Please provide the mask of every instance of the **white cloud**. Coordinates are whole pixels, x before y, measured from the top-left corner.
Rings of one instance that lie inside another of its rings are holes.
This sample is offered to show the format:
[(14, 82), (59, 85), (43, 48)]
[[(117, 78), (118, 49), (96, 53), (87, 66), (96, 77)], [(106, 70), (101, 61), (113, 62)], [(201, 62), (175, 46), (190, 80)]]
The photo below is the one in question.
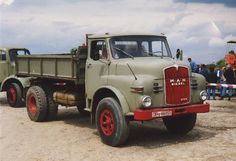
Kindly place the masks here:
[[(217, 4), (192, 4), (176, 3), (171, 0), (122, 0), (116, 1), (102, 0), (93, 0), (89, 1), (83, 0), (79, 1), (73, 0), (52, 0), (48, 1), (44, 0), (39, 1), (25, 0), (15, 1), (14, 5), (3, 8), (2, 13), (1, 28), (0, 37), (8, 37), (2, 40), (2, 45), (13, 45), (29, 47), (34, 52), (62, 52), (67, 51), (72, 47), (77, 46), (83, 42), (86, 33), (127, 32), (164, 33), (166, 34), (170, 43), (172, 49), (175, 54), (177, 48), (183, 49), (187, 57), (192, 57), (199, 62), (207, 62), (212, 61), (210, 56), (205, 58), (205, 55), (215, 53), (215, 59), (220, 59), (223, 52), (226, 39), (230, 35), (235, 36), (236, 32), (236, 20), (234, 16), (236, 12), (235, 8), (226, 8), (225, 6)], [(1, 5), (4, 1), (0, 1)]]
[(212, 37), (209, 41), (209, 46), (212, 47), (224, 47), (228, 41), (232, 40), (236, 40), (236, 36), (230, 35), (225, 36), (224, 38), (216, 37)]
[(15, 0), (0, 0), (0, 5), (11, 5), (14, 1)]
[(225, 43), (224, 39), (222, 39), (219, 37), (212, 37), (209, 41), (209, 46), (212, 47), (223, 47), (224, 46), (226, 42)]

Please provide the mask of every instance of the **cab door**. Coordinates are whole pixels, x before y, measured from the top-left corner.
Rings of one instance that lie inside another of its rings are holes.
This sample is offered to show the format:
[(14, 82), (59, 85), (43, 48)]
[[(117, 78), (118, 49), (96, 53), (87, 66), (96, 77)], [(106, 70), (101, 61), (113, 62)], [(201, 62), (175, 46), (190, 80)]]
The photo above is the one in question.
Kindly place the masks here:
[(7, 58), (6, 51), (2, 50), (0, 50), (0, 83), (7, 77), (9, 72), (8, 69), (8, 64), (9, 64), (7, 60)]
[(108, 57), (109, 57), (107, 48), (107, 44), (105, 40), (101, 39), (102, 40), (95, 40), (89, 41), (89, 45), (88, 56), (86, 63), (86, 72), (85, 76), (86, 92), (86, 100), (90, 102), (87, 102), (87, 105), (90, 106), (90, 104), (93, 97), (97, 89), (101, 87), (102, 86), (107, 84), (107, 81), (109, 72), (109, 64)]

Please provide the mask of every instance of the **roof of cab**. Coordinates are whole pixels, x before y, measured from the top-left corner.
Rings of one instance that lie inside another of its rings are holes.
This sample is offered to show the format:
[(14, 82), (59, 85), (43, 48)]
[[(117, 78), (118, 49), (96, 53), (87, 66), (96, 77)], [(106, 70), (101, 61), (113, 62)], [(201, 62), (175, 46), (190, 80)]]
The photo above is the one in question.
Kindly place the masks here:
[(106, 33), (104, 34), (99, 35), (95, 34), (88, 34), (88, 38), (90, 39), (103, 38), (117, 37), (120, 36), (154, 36), (163, 37), (167, 37), (163, 34), (158, 35), (156, 34), (152, 34), (140, 33), (136, 34), (134, 33), (130, 34), (129, 32), (129, 34), (125, 33), (121, 34), (114, 34)]
[(236, 41), (232, 40), (231, 40), (226, 43), (236, 43)]
[(27, 48), (17, 47), (0, 47), (0, 50), (4, 50), (7, 51), (12, 49), (23, 50), (29, 50)]

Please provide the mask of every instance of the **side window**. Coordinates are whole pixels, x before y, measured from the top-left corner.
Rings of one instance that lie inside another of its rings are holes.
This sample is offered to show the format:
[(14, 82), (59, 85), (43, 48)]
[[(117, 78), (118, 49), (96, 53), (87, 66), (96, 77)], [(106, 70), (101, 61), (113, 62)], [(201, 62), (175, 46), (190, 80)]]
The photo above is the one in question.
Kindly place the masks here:
[(152, 44), (152, 51), (154, 54), (155, 55), (161, 55), (162, 54), (161, 41), (153, 41)]
[(153, 55), (158, 56), (168, 56), (168, 55), (165, 44), (163, 41), (153, 41), (152, 44), (152, 51)]
[(0, 53), (0, 61), (6, 61), (6, 52), (1, 50)]
[(15, 58), (17, 54), (17, 51), (15, 50), (11, 50), (10, 52), (9, 50), (10, 61), (13, 62), (15, 61)]
[(107, 59), (108, 57), (107, 49), (106, 48), (106, 44), (104, 40), (99, 40), (97, 41), (93, 41), (91, 44), (91, 50), (90, 57), (94, 60), (103, 59)]
[(13, 49), (9, 51), (10, 58), (11, 62), (14, 62), (17, 55), (28, 55), (29, 54), (27, 50), (17, 49)]

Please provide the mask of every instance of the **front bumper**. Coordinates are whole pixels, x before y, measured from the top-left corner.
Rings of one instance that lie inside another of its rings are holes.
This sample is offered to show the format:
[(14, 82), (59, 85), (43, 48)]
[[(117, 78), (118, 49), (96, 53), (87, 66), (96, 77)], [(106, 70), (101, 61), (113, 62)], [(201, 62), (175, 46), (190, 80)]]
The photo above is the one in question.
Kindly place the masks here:
[(144, 121), (151, 120), (157, 118), (169, 117), (174, 116), (189, 114), (194, 113), (204, 113), (209, 112), (209, 108), (210, 108), (209, 104), (193, 104), (195, 105), (190, 105), (178, 107), (168, 108), (163, 108), (147, 110), (138, 109), (134, 111), (134, 120), (140, 121)]

